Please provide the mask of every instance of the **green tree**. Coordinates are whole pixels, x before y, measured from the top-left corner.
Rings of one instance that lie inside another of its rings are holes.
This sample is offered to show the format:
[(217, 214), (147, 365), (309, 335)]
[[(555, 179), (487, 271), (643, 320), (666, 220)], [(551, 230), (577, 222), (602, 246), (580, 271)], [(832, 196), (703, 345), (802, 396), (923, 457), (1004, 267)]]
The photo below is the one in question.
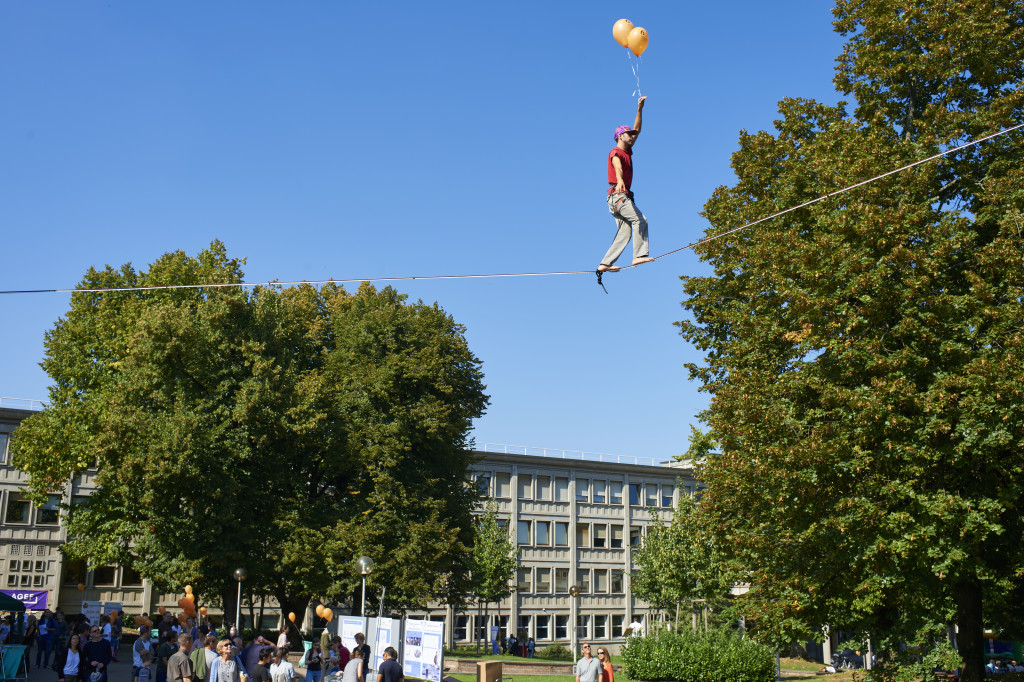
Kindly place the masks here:
[[(689, 368), (712, 397), (705, 418), (720, 449), (700, 474), (708, 486), (701, 506), (753, 585), (747, 606), (763, 636), (781, 643), (816, 634), (823, 623), (871, 637), (884, 650), (896, 652), (898, 640), (917, 642), (956, 622), (967, 681), (982, 679), (982, 624), (1011, 628), (1020, 625), (1009, 614), (1024, 574), (1024, 528), (1021, 517), (1024, 430), (1021, 418), (1023, 241), (1024, 175), (1020, 134), (1001, 137), (698, 247), (714, 275), (683, 278), (691, 318), (681, 323), (682, 335), (706, 353), (705, 361)], [(1007, 0), (838, 1), (835, 28), (849, 39), (837, 66), (836, 87), (857, 99), (855, 114), (808, 100), (783, 100), (774, 133), (743, 134), (732, 160), (738, 183), (717, 189), (705, 208), (712, 236), (1024, 119), (1024, 6)]]
[(496, 503), (492, 500), (487, 502), (482, 513), (477, 517), (475, 542), (472, 555), (473, 590), (476, 597), (484, 606), (484, 623), (488, 622), (490, 602), (498, 602), (514, 592), (513, 581), (516, 569), (519, 551), (511, 536), (510, 530), (499, 523)]
[[(423, 603), (444, 592), (443, 584), (462, 590), (469, 577), (463, 559), (472, 538), (473, 495), (466, 490), (469, 460), (465, 435), (486, 404), (478, 362), (464, 342), (464, 329), (435, 305), (407, 304), (396, 291), (363, 285), (354, 295), (337, 286), (245, 289), (226, 287), (73, 294), (70, 310), (47, 335), (44, 368), (53, 380), (48, 407), (22, 423), (12, 443), (16, 465), (30, 474), (29, 490), (38, 500), (82, 474), (94, 475), (98, 490), (87, 502), (68, 511), (68, 554), (97, 564), (113, 562), (135, 566), (161, 589), (175, 590), (192, 583), (199, 600), (220, 600), (229, 615), (235, 608), (234, 567), (245, 567), (250, 575), (244, 586), (251, 599), (273, 594), (284, 612), (302, 612), (312, 597), (348, 599), (359, 579), (353, 559), (367, 553), (378, 561), (374, 575), (397, 605)], [(144, 273), (130, 267), (88, 271), (82, 288), (241, 282), (241, 262), (228, 258), (222, 244), (216, 242), (194, 259), (178, 251), (161, 257)]]

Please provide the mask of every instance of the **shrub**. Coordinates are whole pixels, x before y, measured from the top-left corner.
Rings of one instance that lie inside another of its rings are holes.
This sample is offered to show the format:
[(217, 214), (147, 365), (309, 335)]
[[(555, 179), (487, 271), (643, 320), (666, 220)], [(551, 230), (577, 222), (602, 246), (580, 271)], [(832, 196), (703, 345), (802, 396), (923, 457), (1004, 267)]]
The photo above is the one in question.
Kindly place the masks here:
[(536, 658), (542, 658), (552, 660), (572, 660), (573, 656), (572, 652), (564, 646), (556, 644), (551, 644), (542, 649), (535, 651)]
[(677, 680), (689, 682), (769, 682), (775, 680), (775, 664), (773, 651), (749, 639), (743, 639), (730, 630), (695, 631), (684, 629), (677, 632), (662, 631), (643, 637), (631, 637), (620, 655), (626, 677), (634, 680), (655, 681)]

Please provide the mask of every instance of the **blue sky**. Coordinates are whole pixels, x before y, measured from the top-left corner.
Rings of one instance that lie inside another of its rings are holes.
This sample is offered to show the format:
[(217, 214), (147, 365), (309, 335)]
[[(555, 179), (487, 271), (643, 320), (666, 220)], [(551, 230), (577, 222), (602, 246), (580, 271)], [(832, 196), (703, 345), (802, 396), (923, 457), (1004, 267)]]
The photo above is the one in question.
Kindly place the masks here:
[[(636, 85), (624, 50), (612, 40), (612, 24), (622, 16), (647, 29), (651, 40), (640, 66), (640, 88), (649, 98), (634, 158), (636, 202), (649, 218), (652, 256), (678, 248), (700, 237), (707, 224), (698, 214), (716, 186), (733, 182), (729, 162), (740, 130), (769, 129), (783, 96), (837, 101), (830, 79), (843, 41), (831, 29), (830, 4), (819, 0), (713, 3), (653, 2), (379, 3), (231, 1), (158, 3), (129, 0), (58, 2), (0, 3), (0, 202), (1, 290), (71, 287), (90, 265), (148, 264), (164, 252), (181, 249), (193, 255), (218, 238), (232, 256), (245, 258), (248, 281), (576, 270), (595, 268), (615, 230), (604, 203), (606, 157), (615, 126), (633, 121)], [(483, 363), (492, 406), (475, 427), (476, 442), (513, 444), (666, 459), (686, 449), (690, 425), (707, 402), (682, 365), (700, 359), (671, 323), (682, 318), (680, 274), (705, 272), (688, 250), (634, 270), (606, 276), (607, 296), (591, 276), (419, 281), (395, 285), (413, 300), (436, 301), (466, 327), (468, 342)], [(39, 367), (44, 333), (68, 308), (67, 294), (0, 296), (0, 396), (45, 399), (48, 378)]]

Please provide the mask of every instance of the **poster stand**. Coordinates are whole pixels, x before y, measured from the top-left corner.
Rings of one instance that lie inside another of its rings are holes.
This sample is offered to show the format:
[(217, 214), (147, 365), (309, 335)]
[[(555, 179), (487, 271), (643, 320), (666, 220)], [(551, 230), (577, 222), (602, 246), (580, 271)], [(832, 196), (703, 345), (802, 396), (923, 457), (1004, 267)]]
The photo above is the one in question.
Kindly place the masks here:
[(28, 672), (27, 663), (25, 659), (25, 652), (27, 647), (24, 645), (5, 645), (0, 647), (0, 668), (4, 680), (28, 680)]

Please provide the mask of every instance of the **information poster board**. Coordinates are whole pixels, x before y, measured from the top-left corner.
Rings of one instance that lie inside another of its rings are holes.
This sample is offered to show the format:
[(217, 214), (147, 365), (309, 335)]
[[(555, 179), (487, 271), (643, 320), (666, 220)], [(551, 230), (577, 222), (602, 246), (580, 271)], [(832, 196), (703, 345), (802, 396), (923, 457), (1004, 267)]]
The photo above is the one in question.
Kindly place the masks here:
[(376, 625), (376, 633), (373, 655), (374, 659), (372, 669), (378, 670), (383, 659), (382, 655), (385, 648), (391, 646), (395, 646), (392, 633), (395, 629), (392, 619), (388, 618), (378, 618)]
[[(340, 634), (343, 645), (351, 651), (356, 645), (355, 634), (362, 632), (363, 624), (363, 619), (359, 618), (342, 618), (340, 624), (341, 631)], [(363, 664), (368, 665), (368, 661)]]
[(103, 606), (103, 616), (106, 617), (110, 614), (114, 612), (123, 610), (123, 604), (120, 602), (112, 602), (105, 602)]
[(81, 613), (85, 615), (91, 625), (95, 625), (99, 624), (101, 616), (101, 602), (97, 601), (83, 601), (81, 605)]
[(402, 668), (405, 676), (436, 682), (440, 682), (444, 665), (442, 645), (445, 622), (407, 619), (405, 625), (404, 645), (402, 655)]

